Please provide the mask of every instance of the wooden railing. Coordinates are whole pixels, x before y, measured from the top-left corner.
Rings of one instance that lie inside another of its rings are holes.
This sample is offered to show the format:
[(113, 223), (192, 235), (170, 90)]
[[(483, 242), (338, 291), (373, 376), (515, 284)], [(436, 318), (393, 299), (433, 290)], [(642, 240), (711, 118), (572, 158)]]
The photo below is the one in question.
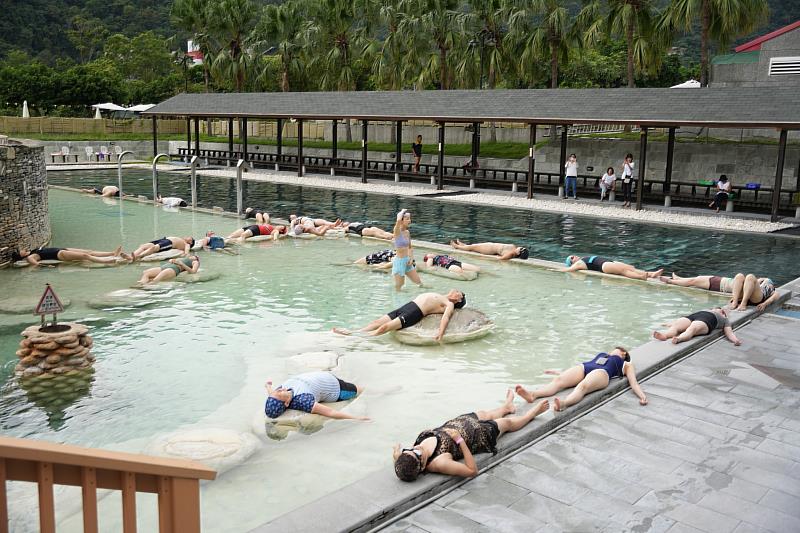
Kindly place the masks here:
[(41, 533), (55, 532), (54, 485), (81, 486), (82, 492), (84, 533), (98, 533), (97, 489), (121, 490), (123, 531), (129, 533), (136, 532), (136, 492), (158, 493), (159, 532), (200, 532), (199, 480), (213, 480), (217, 476), (215, 471), (195, 462), (154, 457), (73, 446), (33, 440), (0, 437), (0, 533), (8, 533), (8, 516), (6, 481), (24, 481), (38, 483), (39, 519)]

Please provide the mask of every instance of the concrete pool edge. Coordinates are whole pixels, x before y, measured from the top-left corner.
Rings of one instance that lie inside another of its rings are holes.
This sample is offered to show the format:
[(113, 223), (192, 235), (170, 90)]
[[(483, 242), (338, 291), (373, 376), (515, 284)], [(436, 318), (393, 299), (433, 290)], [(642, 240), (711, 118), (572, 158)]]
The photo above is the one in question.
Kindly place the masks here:
[[(381, 528), (401, 518), (423, 504), (427, 504), (451, 491), (468, 480), (459, 478), (449, 478), (434, 474), (423, 475), (415, 483), (403, 483), (396, 478), (390, 468), (384, 468), (334, 492), (278, 517), (252, 530), (258, 532), (277, 530), (311, 530), (321, 523), (333, 524), (337, 531), (368, 531)], [(498, 454), (494, 456), (475, 456), (481, 472), (490, 469), (559, 428), (582, 416), (619, 394), (631, 394), (631, 401), (636, 401), (625, 380), (617, 380), (603, 390), (590, 394), (580, 403), (553, 417), (551, 410), (518, 432), (505, 435), (498, 441)], [(680, 345), (652, 340), (631, 350), (631, 358), (636, 363), (637, 377), (642, 381), (680, 360), (690, 356), (706, 346), (721, 339), (724, 335), (719, 331), (714, 334), (697, 338)], [(792, 291), (800, 291), (800, 277), (778, 288), (779, 300), (761, 313), (753, 307), (731, 319), (734, 329), (746, 325), (759, 315), (779, 307), (792, 296)]]

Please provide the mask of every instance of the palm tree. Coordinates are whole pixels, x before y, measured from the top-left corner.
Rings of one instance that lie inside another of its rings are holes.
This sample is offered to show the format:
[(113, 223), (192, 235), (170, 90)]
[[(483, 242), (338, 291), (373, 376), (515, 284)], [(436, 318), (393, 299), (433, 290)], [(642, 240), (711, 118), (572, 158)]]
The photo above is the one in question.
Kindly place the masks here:
[(284, 4), (266, 6), (262, 16), (255, 30), (255, 34), (261, 45), (262, 50), (265, 46), (274, 45), (275, 53), (279, 60), (280, 68), (280, 83), (281, 91), (288, 92), (292, 85), (290, 81), (294, 75), (299, 73), (302, 69), (302, 65), (300, 61), (301, 42), (300, 38), (304, 28), (307, 23), (303, 6), (299, 2), (291, 1)]
[[(407, 13), (414, 9), (410, 0), (387, 0), (381, 7), (379, 11), (379, 18), (386, 28), (386, 36), (381, 44), (375, 65), (375, 76), (382, 89), (393, 91), (403, 90), (409, 78), (409, 71), (410, 63), (406, 59), (409, 52), (409, 36), (403, 34), (401, 30), (403, 20), (407, 17)], [(390, 143), (396, 143), (396, 128), (390, 128)]]
[(212, 39), (216, 43), (218, 51), (215, 55), (211, 68), (212, 73), (224, 80), (232, 81), (235, 92), (241, 92), (252, 63), (249, 49), (253, 41), (253, 29), (258, 18), (257, 6), (251, 0), (220, 0), (211, 4), (209, 18)]
[(709, 79), (709, 60), (708, 55), (709, 41), (713, 39), (723, 48), (727, 47), (733, 40), (756, 29), (768, 20), (769, 8), (766, 0), (672, 0), (666, 9), (660, 27), (670, 34), (672, 27), (690, 32), (699, 21), (701, 33), (701, 86), (707, 86)]
[(208, 30), (209, 26), (210, 0), (175, 0), (171, 12), (172, 21), (177, 27), (191, 34), (194, 42), (204, 55), (203, 67), (205, 92), (209, 91), (209, 65), (212, 60), (210, 37)]
[(409, 11), (400, 26), (400, 31), (411, 39), (409, 48), (410, 54), (407, 60), (420, 66), (416, 82), (423, 87), (438, 77), (438, 84), (441, 89), (447, 89), (451, 87), (454, 75), (451, 67), (452, 59), (449, 54), (464, 38), (465, 15), (458, 11), (459, 0), (417, 0), (409, 5)]

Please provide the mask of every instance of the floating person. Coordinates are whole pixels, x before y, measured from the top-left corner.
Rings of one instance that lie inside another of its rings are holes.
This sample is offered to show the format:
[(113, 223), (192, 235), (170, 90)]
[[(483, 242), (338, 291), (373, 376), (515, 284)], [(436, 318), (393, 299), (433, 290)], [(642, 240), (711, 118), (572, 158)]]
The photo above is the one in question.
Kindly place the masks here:
[(565, 263), (568, 268), (562, 270), (568, 272), (573, 272), (581, 270), (587, 270), (622, 276), (631, 279), (645, 280), (659, 277), (663, 272), (663, 268), (656, 271), (649, 272), (637, 269), (629, 264), (612, 260), (598, 256), (588, 256), (582, 257), (575, 255), (571, 255), (566, 258)]
[(729, 293), (733, 293), (735, 283), (740, 279), (743, 284), (744, 278), (744, 274), (737, 274), (734, 278), (718, 276), (706, 275), (691, 277), (681, 277), (674, 273), (669, 277), (660, 275), (659, 280), (667, 284), (685, 287), (690, 287), (703, 289), (715, 292)]
[(312, 225), (316, 227), (340, 228), (345, 223), (339, 218), (332, 222), (321, 218), (314, 218), (303, 216), (299, 216), (295, 214), (291, 214), (289, 217), (290, 223), (298, 223), (307, 226)]
[(497, 453), (496, 446), (498, 438), (505, 433), (515, 432), (523, 428), (540, 414), (548, 410), (549, 404), (546, 400), (521, 415), (505, 418), (505, 416), (517, 412), (513, 402), (513, 393), (509, 388), (504, 404), (500, 407), (494, 409), (464, 414), (448, 421), (434, 429), (424, 431), (419, 434), (412, 447), (404, 449), (399, 443), (394, 447), (393, 454), (395, 473), (400, 480), (410, 482), (415, 480), (424, 471), (463, 477), (475, 477), (478, 473), (478, 468), (473, 455), (481, 453)]
[(257, 225), (250, 225), (237, 230), (230, 234), (226, 239), (237, 239), (243, 242), (250, 238), (262, 236), (271, 236), (273, 240), (277, 240), (280, 235), (287, 235), (287, 226), (275, 226), (267, 224), (259, 224)]
[(384, 268), (388, 269), (391, 268), (393, 259), (396, 251), (388, 249), (372, 253), (355, 261), (354, 264), (359, 265), (368, 265), (377, 268)]
[(616, 378), (627, 377), (630, 387), (639, 399), (641, 405), (647, 405), (647, 399), (636, 378), (635, 370), (627, 350), (621, 347), (617, 347), (609, 353), (603, 352), (598, 354), (591, 360), (562, 371), (547, 371), (547, 373), (557, 375), (550, 383), (541, 388), (530, 391), (521, 385), (516, 385), (515, 392), (529, 403), (533, 402), (538, 398), (553, 396), (563, 389), (574, 387), (564, 400), (554, 398), (554, 411), (560, 411), (581, 401), (586, 394), (603, 389), (609, 385), (611, 379)]
[(165, 207), (170, 207), (168, 208), (177, 207), (189, 207), (186, 201), (179, 197), (164, 197), (158, 196), (156, 199), (156, 203), (162, 204)]
[(369, 225), (359, 222), (346, 222), (340, 227), (343, 227), (346, 233), (353, 233), (363, 237), (370, 237), (387, 240), (392, 240), (393, 234), (382, 229), (376, 226)]
[[(355, 332), (365, 334), (369, 336), (377, 336), (385, 333), (410, 327), (418, 323), (426, 316), (432, 314), (442, 314), (439, 330), (434, 340), (439, 341), (443, 336), (454, 310), (463, 308), (466, 304), (466, 297), (463, 292), (453, 289), (446, 294), (434, 293), (422, 293), (410, 302), (378, 318)], [(351, 335), (355, 333), (345, 328), (333, 328), (334, 332), (343, 335)]]
[(226, 239), (217, 235), (212, 231), (208, 231), (204, 237), (196, 241), (194, 248), (200, 247), (207, 251), (218, 251), (235, 255), (236, 253), (226, 248)]
[(458, 273), (469, 272), (480, 272), (480, 267), (479, 266), (460, 261), (449, 255), (439, 255), (430, 253), (423, 256), (423, 260), (428, 267), (438, 267), (449, 271)]
[(132, 257), (121, 251), (121, 246), (113, 251), (108, 252), (74, 248), (43, 247), (30, 250), (22, 249), (12, 254), (12, 261), (16, 262), (24, 260), (31, 266), (39, 266), (40, 262), (45, 261), (78, 262), (87, 261), (95, 263), (115, 263), (122, 259), (130, 261)]
[(396, 290), (400, 290), (404, 286), (405, 277), (407, 277), (422, 288), (422, 282), (416, 268), (413, 257), (413, 251), (410, 234), (411, 214), (407, 209), (402, 209), (396, 216), (396, 221), (393, 231), (393, 237), (396, 254), (393, 259), (392, 272), (395, 282), (395, 286)]
[(745, 311), (748, 304), (756, 305), (757, 311), (763, 311), (767, 306), (776, 301), (779, 297), (774, 282), (769, 278), (764, 277), (758, 278), (753, 274), (748, 274), (742, 277), (742, 274), (737, 274), (732, 291), (732, 296), (729, 308), (741, 311)]
[(272, 387), (272, 381), (266, 381), (268, 397), (265, 403), (265, 416), (274, 419), (282, 415), (286, 409), (293, 409), (336, 419), (371, 420), (365, 416), (358, 416), (334, 409), (323, 404), (327, 402), (335, 402), (353, 399), (362, 392), (362, 388), (342, 380), (329, 372), (319, 371), (300, 374), (289, 378), (276, 388)]
[(191, 249), (195, 244), (195, 240), (192, 236), (182, 237), (178, 237), (170, 236), (145, 243), (139, 246), (131, 255), (133, 261), (140, 260), (145, 257), (152, 254), (163, 252), (175, 249), (182, 252), (186, 255), (190, 254)]
[(120, 190), (117, 186), (109, 185), (101, 188), (97, 187), (89, 189), (81, 189), (81, 191), (85, 193), (98, 195), (109, 198), (112, 197), (120, 197)]
[(142, 274), (142, 276), (138, 282), (141, 285), (146, 285), (174, 279), (183, 272), (187, 272), (194, 275), (199, 269), (200, 261), (197, 255), (193, 255), (188, 257), (174, 258), (162, 263), (156, 267), (146, 269)]
[(251, 207), (245, 208), (244, 217), (246, 219), (254, 218), (258, 224), (269, 224), (270, 220), (270, 215), (265, 211)]
[(470, 244), (466, 244), (458, 239), (450, 241), (450, 246), (458, 250), (475, 252), (487, 256), (499, 256), (499, 260), (509, 260), (515, 258), (524, 259), (528, 259), (529, 255), (529, 249), (510, 244), (489, 242)]
[(718, 306), (709, 310), (698, 311), (674, 321), (669, 325), (669, 329), (665, 332), (654, 331), (653, 336), (657, 339), (663, 341), (671, 339), (672, 344), (676, 344), (687, 341), (696, 336), (708, 335), (717, 329), (722, 329), (726, 338), (736, 346), (741, 345), (741, 341), (735, 336), (726, 311)]

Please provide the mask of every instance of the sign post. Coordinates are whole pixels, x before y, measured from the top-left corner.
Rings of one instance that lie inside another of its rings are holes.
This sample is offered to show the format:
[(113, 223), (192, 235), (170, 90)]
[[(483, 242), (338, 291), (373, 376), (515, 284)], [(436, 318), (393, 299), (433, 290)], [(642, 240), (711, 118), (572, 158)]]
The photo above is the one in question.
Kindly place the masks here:
[(33, 314), (41, 316), (42, 328), (46, 327), (45, 314), (53, 314), (53, 321), (50, 327), (55, 327), (57, 324), (57, 313), (63, 312), (64, 308), (62, 304), (49, 283), (47, 283), (45, 290), (38, 303)]

